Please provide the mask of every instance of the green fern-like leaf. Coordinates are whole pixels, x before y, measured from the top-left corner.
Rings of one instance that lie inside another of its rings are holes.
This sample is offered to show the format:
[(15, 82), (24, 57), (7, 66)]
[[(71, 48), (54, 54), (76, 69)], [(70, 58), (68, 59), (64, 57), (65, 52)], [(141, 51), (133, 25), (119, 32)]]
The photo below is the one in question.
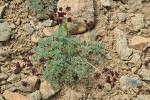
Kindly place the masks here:
[(41, 0), (25, 0), (24, 5), (26, 6), (31, 10), (35, 11), (37, 13), (41, 12), (44, 8), (48, 7), (51, 12), (56, 6), (56, 0), (42, 0), (42, 2), (39, 1)]
[(76, 79), (82, 80), (86, 79), (90, 76), (92, 76), (92, 69), (90, 65), (88, 65), (88, 55), (93, 55), (94, 57), (93, 61), (97, 62), (101, 59), (104, 52), (103, 46), (101, 42), (88, 42), (84, 43), (79, 40), (79, 39), (67, 36), (67, 30), (65, 24), (61, 24), (58, 30), (58, 31), (52, 33), (52, 36), (45, 38), (40, 39), (39, 42), (38, 46), (34, 48), (34, 49), (36, 53), (34, 57), (32, 58), (36, 61), (39, 61), (43, 56), (46, 60), (45, 65), (46, 67), (43, 74), (46, 80), (54, 84), (61, 82), (72, 83), (76, 81)]

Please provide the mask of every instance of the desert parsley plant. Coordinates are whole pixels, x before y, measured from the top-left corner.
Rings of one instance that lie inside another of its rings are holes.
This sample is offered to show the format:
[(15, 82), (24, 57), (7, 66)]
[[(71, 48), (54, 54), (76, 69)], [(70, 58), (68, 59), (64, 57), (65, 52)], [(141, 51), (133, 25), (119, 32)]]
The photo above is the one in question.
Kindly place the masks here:
[(100, 42), (82, 42), (78, 39), (67, 35), (67, 31), (66, 24), (61, 24), (57, 32), (53, 32), (51, 37), (43, 38), (40, 39), (37, 47), (34, 48), (35, 53), (33, 57), (34, 60), (37, 61), (42, 62), (45, 66), (44, 72), (43, 74), (46, 80), (53, 84), (55, 84), (61, 82), (72, 83), (76, 81), (77, 79), (82, 80), (86, 79), (91, 76), (93, 75), (93, 69), (89, 64), (89, 63), (92, 57), (93, 62), (98, 63), (101, 59), (103, 56), (104, 51), (103, 46), (104, 45)]
[(25, 0), (24, 5), (25, 3), (25, 7), (26, 5), (29, 9), (38, 13), (41, 12), (44, 8), (48, 7), (50, 11), (55, 7), (56, 7), (57, 0)]

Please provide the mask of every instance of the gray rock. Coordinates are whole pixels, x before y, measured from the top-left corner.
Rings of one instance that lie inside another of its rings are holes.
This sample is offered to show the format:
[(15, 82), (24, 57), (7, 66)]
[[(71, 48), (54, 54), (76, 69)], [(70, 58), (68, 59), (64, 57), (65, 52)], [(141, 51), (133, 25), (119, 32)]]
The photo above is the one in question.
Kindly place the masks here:
[(47, 27), (54, 26), (57, 24), (52, 20), (49, 19), (44, 21), (43, 20), (42, 25)]
[(7, 81), (6, 80), (2, 80), (1, 82), (0, 80), (0, 86), (3, 85), (7, 84)]
[(134, 14), (133, 18), (132, 16), (131, 18), (131, 22), (133, 26), (133, 30), (136, 31), (141, 30), (139, 29), (143, 28), (145, 23), (144, 22), (144, 15), (142, 14)]
[(42, 97), (40, 92), (41, 91), (37, 90), (36, 91), (30, 94), (28, 98), (30, 99), (28, 100), (41, 100)]
[(9, 78), (8, 77), (7, 82), (14, 82), (20, 80), (20, 75), (11, 74)]
[[(38, 90), (40, 85), (40, 79), (36, 76), (29, 76), (28, 78), (24, 79), (23, 80), (13, 84), (13, 87), (10, 88), (11, 91), (20, 90), (18, 91), (27, 92), (32, 92)], [(24, 86), (23, 87), (22, 82), (27, 82), (27, 85), (29, 86)]]
[(145, 81), (150, 81), (150, 70), (144, 69), (143, 69), (139, 72), (139, 76), (143, 78), (141, 79)]
[(4, 23), (6, 21), (4, 19), (0, 19), (0, 23)]
[(129, 63), (133, 63), (138, 69), (141, 65), (141, 55), (138, 53), (133, 53), (132, 58), (129, 62)]
[(123, 22), (123, 20), (124, 22), (126, 18), (125, 13), (117, 13), (118, 19)]
[(9, 76), (8, 75), (4, 73), (0, 73), (0, 82), (4, 80), (8, 80), (7, 79)]
[(137, 96), (135, 100), (150, 100), (150, 95), (137, 95)]
[(70, 23), (67, 22), (67, 20), (65, 20), (63, 21), (67, 23), (69, 33), (68, 31), (68, 34), (77, 34), (85, 32), (88, 28), (85, 23), (84, 20), (87, 20), (89, 24), (90, 20), (91, 21), (93, 22), (93, 26), (92, 24), (93, 27), (95, 22), (94, 18), (95, 20), (94, 15), (94, 8), (93, 4), (94, 6), (93, 0), (59, 0), (57, 4), (58, 7), (63, 7), (64, 10), (67, 6), (70, 6), (71, 7), (71, 11), (68, 12), (65, 16), (65, 18), (71, 17), (72, 18), (72, 22)]
[(43, 99), (48, 99), (60, 90), (61, 89), (54, 89), (51, 85), (51, 84), (46, 81), (45, 81), (41, 83), (40, 87), (40, 91)]
[(111, 54), (109, 53), (108, 53), (105, 55), (106, 59), (111, 60), (112, 58)]
[(7, 6), (8, 6), (8, 4), (4, 4), (6, 5), (0, 7), (0, 19), (4, 17), (3, 16)]
[(0, 21), (0, 42), (3, 42), (9, 40), (12, 34), (12, 31), (8, 23), (6, 22)]
[(19, 18), (16, 19), (18, 20), (14, 23), (17, 25), (20, 25), (21, 23), (21, 19)]
[(121, 89), (124, 90), (132, 89), (137, 88), (141, 86), (142, 86), (142, 84), (138, 77), (134, 77), (122, 76), (119, 81), (120, 83)]
[(4, 100), (1, 94), (0, 95), (0, 100)]
[(122, 60), (129, 60), (130, 55), (131, 57), (132, 51), (129, 47), (128, 48), (127, 41), (126, 37), (123, 31), (117, 28), (115, 28), (114, 33), (115, 33), (116, 41), (116, 49), (118, 54)]
[(107, 83), (106, 84), (105, 82), (104, 87), (106, 90), (107, 91), (111, 91), (111, 84)]
[(128, 3), (129, 7), (134, 9), (138, 9), (142, 8), (143, 4), (142, 6), (142, 1), (140, 0), (128, 0), (129, 2)]
[(0, 48), (0, 56), (3, 57), (8, 57), (9, 55), (8, 51), (4, 50)]
[(34, 28), (28, 23), (27, 23), (23, 26), (23, 30), (30, 34), (32, 34), (34, 32)]
[(47, 14), (43, 13), (39, 13), (35, 16), (40, 20), (45, 20), (49, 18), (49, 16)]
[(4, 66), (0, 66), (0, 72), (6, 72), (10, 69), (9, 68)]
[(105, 7), (109, 7), (110, 5), (110, 1), (108, 0), (100, 0), (102, 5)]
[(13, 22), (10, 26), (11, 29), (15, 29), (16, 27), (14, 23)]

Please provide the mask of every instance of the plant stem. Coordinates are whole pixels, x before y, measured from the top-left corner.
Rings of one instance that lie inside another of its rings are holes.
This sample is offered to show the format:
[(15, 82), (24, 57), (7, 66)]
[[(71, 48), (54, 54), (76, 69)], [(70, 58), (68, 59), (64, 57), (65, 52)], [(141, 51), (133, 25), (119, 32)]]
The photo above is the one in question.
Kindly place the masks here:
[(101, 75), (105, 78), (106, 78), (104, 74), (97, 68), (95, 67), (97, 66), (95, 66), (89, 62), (86, 62), (91, 66), (97, 71), (100, 73), (101, 73)]

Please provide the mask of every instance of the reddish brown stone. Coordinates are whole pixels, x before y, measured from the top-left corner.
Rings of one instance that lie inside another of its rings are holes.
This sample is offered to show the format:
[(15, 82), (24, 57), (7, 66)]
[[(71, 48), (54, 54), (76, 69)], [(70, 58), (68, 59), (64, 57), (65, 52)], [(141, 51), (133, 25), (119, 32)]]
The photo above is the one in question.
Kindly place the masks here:
[(147, 48), (150, 44), (150, 38), (146, 38), (139, 36), (134, 36), (129, 42), (129, 47), (131, 47), (138, 50), (143, 50)]
[(12, 92), (7, 90), (3, 93), (3, 97), (7, 100), (28, 100), (27, 97), (15, 92)]

